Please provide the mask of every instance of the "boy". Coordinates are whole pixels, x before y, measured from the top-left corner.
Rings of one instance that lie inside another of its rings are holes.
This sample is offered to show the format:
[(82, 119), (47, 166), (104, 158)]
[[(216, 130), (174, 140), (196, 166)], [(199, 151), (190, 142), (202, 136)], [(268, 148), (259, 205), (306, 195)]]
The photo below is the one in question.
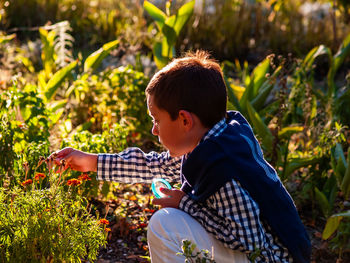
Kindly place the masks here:
[(181, 189), (161, 190), (167, 197), (154, 200), (154, 204), (160, 205), (164, 208), (155, 213), (150, 220), (148, 230), (148, 240), (152, 262), (184, 262), (184, 258), (177, 255), (183, 239), (189, 239), (200, 249), (206, 249), (213, 252), (216, 262), (246, 262), (250, 259), (259, 262), (308, 262), (310, 258), (310, 242), (291, 198), (281, 183), (275, 171), (264, 159), (259, 145), (248, 123), (239, 112), (226, 112), (227, 95), (222, 73), (218, 64), (209, 58), (208, 53), (201, 51), (175, 60), (154, 75), (146, 89), (147, 105), (153, 124), (152, 132), (168, 151), (160, 154), (153, 152), (146, 154), (137, 148), (129, 148), (118, 154), (89, 154), (70, 148), (63, 149), (57, 153), (56, 163), (65, 158), (68, 167), (80, 171), (97, 171), (97, 179), (130, 183), (143, 182), (150, 183), (154, 177), (162, 177), (170, 181), (182, 181)]

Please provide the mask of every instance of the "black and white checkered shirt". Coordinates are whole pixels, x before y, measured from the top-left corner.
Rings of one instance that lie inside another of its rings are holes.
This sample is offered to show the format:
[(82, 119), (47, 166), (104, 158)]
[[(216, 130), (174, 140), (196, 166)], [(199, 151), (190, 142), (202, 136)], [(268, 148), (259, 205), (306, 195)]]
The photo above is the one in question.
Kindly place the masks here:
[[(205, 203), (197, 203), (185, 195), (179, 204), (179, 208), (194, 217), (206, 230), (212, 234), (226, 246), (234, 250), (238, 250), (245, 253), (249, 256), (256, 255), (254, 262), (292, 262), (292, 259), (286, 248), (282, 245), (276, 237), (272, 235), (269, 226), (260, 220), (260, 211), (258, 205), (251, 197), (247, 191), (240, 186), (239, 182), (233, 180), (227, 183), (214, 194), (207, 199)], [(116, 181), (126, 183), (151, 183), (153, 178), (163, 178), (171, 182), (180, 182), (181, 157), (175, 158), (170, 157), (169, 152), (157, 153), (155, 152), (145, 153), (138, 148), (129, 148), (124, 151), (117, 154), (98, 154), (97, 180)], [(224, 118), (205, 134), (201, 142), (213, 136), (217, 136), (221, 134), (227, 126)]]

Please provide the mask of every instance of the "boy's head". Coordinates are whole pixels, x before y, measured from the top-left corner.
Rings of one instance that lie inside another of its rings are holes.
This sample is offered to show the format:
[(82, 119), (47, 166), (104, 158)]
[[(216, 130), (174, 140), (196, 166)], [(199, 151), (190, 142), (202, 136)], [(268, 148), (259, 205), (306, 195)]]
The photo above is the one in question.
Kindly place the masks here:
[(172, 120), (177, 120), (180, 110), (184, 110), (196, 115), (204, 127), (209, 128), (213, 127), (216, 123), (226, 116), (226, 112), (227, 94), (222, 72), (220, 67), (217, 62), (209, 58), (209, 54), (204, 51), (198, 51), (195, 53), (188, 53), (182, 58), (175, 59), (165, 67), (155, 74), (146, 88), (146, 93), (147, 97), (152, 96), (154, 102), (157, 107), (168, 112)]

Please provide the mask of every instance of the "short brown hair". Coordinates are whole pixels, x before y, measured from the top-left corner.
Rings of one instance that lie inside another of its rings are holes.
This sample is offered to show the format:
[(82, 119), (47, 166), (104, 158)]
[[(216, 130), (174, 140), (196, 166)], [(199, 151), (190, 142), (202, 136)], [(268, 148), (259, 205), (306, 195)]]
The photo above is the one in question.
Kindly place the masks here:
[(215, 60), (211, 59), (209, 53), (204, 51), (197, 51), (194, 53), (187, 53), (184, 57), (175, 59), (165, 67), (155, 74), (146, 88), (146, 95), (152, 95), (155, 103), (159, 108), (167, 111), (173, 120), (177, 119), (180, 110), (186, 110), (196, 115), (205, 127), (210, 128), (226, 116), (227, 93), (222, 71), (219, 65)]

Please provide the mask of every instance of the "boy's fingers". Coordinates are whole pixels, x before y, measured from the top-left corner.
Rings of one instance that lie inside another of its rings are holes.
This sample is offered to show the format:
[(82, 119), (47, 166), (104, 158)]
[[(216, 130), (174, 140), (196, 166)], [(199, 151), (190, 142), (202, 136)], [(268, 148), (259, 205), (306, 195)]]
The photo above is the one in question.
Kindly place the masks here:
[(73, 148), (65, 148), (57, 152), (56, 153), (56, 158), (64, 158), (68, 155), (73, 151)]
[(159, 188), (160, 192), (161, 192), (167, 195), (170, 195), (172, 192), (172, 190), (167, 188), (161, 187)]

